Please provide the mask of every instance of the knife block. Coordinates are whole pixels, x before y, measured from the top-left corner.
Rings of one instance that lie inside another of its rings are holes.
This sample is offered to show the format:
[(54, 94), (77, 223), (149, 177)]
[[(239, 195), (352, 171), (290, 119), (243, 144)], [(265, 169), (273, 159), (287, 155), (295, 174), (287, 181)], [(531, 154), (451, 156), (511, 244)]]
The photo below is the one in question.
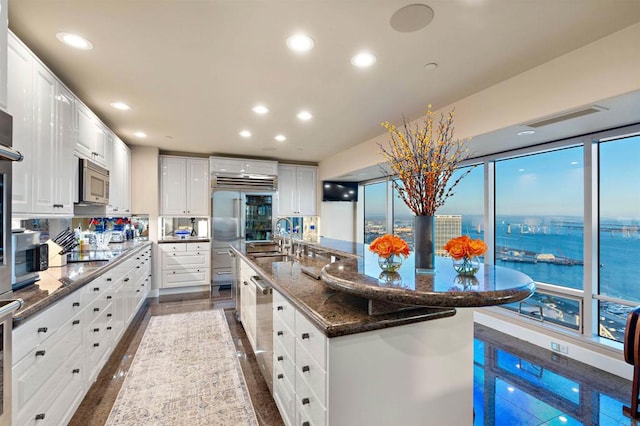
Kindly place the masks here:
[(67, 263), (67, 258), (66, 254), (60, 255), (59, 253), (64, 249), (50, 239), (46, 242), (48, 246), (48, 257), (49, 267), (56, 267), (65, 266)]

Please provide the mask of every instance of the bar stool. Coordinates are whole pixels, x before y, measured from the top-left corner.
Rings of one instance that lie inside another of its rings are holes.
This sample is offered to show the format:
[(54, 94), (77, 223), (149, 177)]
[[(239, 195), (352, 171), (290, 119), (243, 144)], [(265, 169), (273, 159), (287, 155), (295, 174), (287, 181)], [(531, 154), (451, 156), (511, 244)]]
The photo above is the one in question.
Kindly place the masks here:
[(623, 414), (636, 420), (640, 420), (640, 415), (638, 409), (640, 394), (640, 307), (637, 307), (628, 314), (624, 339), (624, 354), (626, 362), (634, 366), (631, 401), (630, 407), (623, 406)]

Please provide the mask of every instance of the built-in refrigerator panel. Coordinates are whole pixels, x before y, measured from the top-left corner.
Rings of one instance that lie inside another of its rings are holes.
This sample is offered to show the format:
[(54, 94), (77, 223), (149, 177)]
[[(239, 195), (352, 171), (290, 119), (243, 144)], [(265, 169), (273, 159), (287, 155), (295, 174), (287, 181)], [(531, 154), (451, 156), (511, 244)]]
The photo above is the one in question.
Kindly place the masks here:
[(212, 205), (211, 236), (212, 245), (211, 250), (211, 264), (212, 272), (211, 276), (212, 284), (212, 292), (221, 287), (232, 287), (232, 294), (236, 289), (233, 285), (233, 272), (234, 260), (229, 254), (229, 245), (239, 243), (241, 239), (242, 231), (241, 220), (242, 214), (241, 205), (243, 204), (242, 195), (239, 191), (231, 191), (219, 190), (212, 193)]

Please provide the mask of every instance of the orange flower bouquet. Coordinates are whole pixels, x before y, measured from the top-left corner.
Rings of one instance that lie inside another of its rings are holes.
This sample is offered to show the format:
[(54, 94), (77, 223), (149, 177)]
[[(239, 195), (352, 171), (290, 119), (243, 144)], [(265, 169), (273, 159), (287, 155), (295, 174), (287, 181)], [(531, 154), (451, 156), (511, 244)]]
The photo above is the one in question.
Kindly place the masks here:
[(379, 265), (383, 271), (394, 272), (398, 270), (402, 263), (402, 258), (399, 256), (407, 257), (410, 251), (407, 243), (401, 238), (397, 236), (389, 234), (386, 234), (375, 239), (369, 246), (369, 250), (375, 253), (379, 256), (378, 261)]
[(473, 240), (468, 236), (462, 236), (450, 239), (443, 248), (453, 259), (454, 268), (458, 274), (466, 276), (473, 276), (478, 271), (480, 266), (477, 257), (484, 254), (487, 250), (487, 245), (480, 239)]

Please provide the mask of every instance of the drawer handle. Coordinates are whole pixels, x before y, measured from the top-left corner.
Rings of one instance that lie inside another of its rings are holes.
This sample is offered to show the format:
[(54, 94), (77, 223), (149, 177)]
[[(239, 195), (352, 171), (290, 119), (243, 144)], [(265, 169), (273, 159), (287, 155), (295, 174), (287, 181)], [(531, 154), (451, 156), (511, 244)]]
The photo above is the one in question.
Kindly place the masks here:
[(111, 297), (110, 295), (106, 297), (107, 300), (111, 300), (112, 299), (112, 295)]
[(278, 356), (277, 359), (277, 361), (283, 361), (284, 357), (282, 356)]
[(310, 403), (310, 402), (309, 398), (303, 398), (302, 400), (302, 404), (305, 405), (311, 404)]
[(277, 306), (277, 311), (282, 311), (284, 309), (283, 306)]
[(94, 342), (93, 347), (99, 347), (99, 343), (95, 343)]
[(136, 292), (139, 293), (140, 291), (140, 289), (137, 289)]
[(79, 307), (80, 305), (80, 303), (78, 302), (73, 302), (72, 307)]
[(76, 374), (80, 373), (80, 369), (73, 369), (72, 372), (72, 374)]
[(284, 375), (282, 374), (278, 374), (277, 377), (277, 379), (283, 379), (284, 377)]
[(309, 333), (302, 333), (301, 338), (304, 339), (309, 339), (310, 337)]
[(302, 423), (302, 426), (310, 426), (310, 422), (306, 421)]
[(106, 278), (107, 283), (108, 282), (111, 282), (112, 280), (112, 278)]
[(111, 328), (113, 327), (110, 326), (106, 327), (106, 330), (110, 330), (109, 331), (113, 329)]
[(302, 368), (302, 372), (308, 372), (310, 371), (310, 367), (308, 366), (303, 366)]
[(80, 320), (74, 320), (72, 323), (72, 325), (76, 325), (80, 324)]
[(45, 418), (45, 413), (40, 413), (35, 416), (35, 420), (37, 421), (38, 420), (44, 420)]
[(125, 278), (124, 281), (124, 282), (128, 282), (130, 279), (129, 278)]
[[(144, 287), (146, 285), (143, 283), (142, 282), (141, 287)], [(147, 281), (146, 279), (145, 282)]]
[(95, 328), (94, 327), (93, 332), (99, 332), (99, 328)]
[(99, 292), (100, 290), (100, 288), (98, 287), (94, 287), (93, 290), (95, 292)]
[(45, 356), (46, 351), (44, 350), (39, 350), (35, 352), (35, 355), (36, 357), (41, 356)]
[(140, 266), (136, 266), (137, 269), (140, 269)]
[(277, 335), (280, 336), (282, 336), (284, 334), (283, 331), (277, 331)]
[(94, 312), (97, 312), (101, 309), (98, 307), (94, 308), (93, 309)]
[(45, 333), (49, 330), (48, 329), (47, 327), (41, 327), (39, 328), (38, 328), (37, 332), (40, 333), (40, 332)]
[(111, 318), (112, 316), (112, 314), (110, 313), (106, 315), (108, 317), (106, 318)]

